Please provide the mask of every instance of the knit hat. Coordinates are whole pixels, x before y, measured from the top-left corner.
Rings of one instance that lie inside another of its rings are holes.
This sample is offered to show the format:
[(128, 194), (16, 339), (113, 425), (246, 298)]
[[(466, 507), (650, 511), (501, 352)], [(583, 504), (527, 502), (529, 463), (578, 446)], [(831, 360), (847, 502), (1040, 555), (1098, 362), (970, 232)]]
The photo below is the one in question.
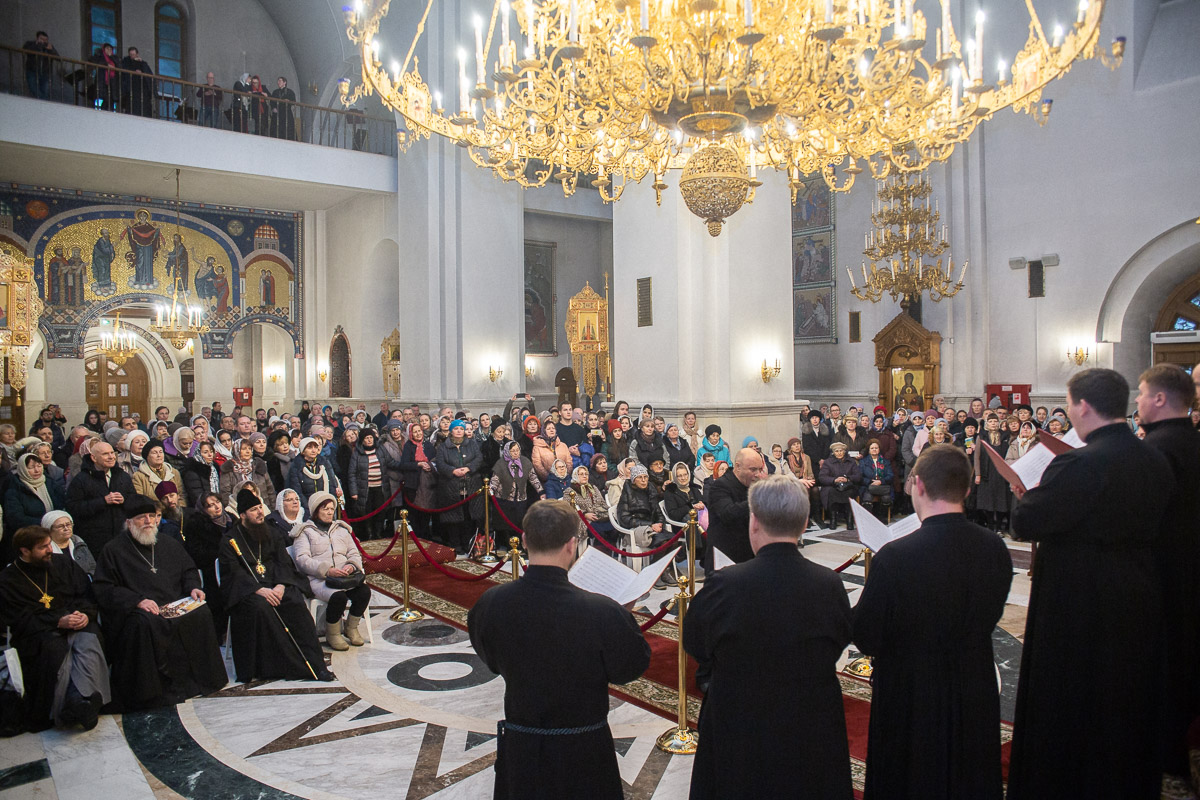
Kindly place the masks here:
[(132, 451), (132, 444), (135, 439), (139, 437), (146, 439), (148, 441), (150, 438), (149, 434), (143, 431), (135, 429), (126, 433), (122, 440), (122, 445), (126, 451)]
[(610, 434), (615, 430), (621, 427), (620, 421), (616, 419), (611, 419), (605, 423), (608, 430)]
[(317, 510), (326, 502), (336, 502), (336, 498), (329, 492), (320, 491), (314, 493), (309, 497), (308, 504), (310, 515), (315, 518)]
[(248, 488), (241, 488), (236, 495), (237, 507), (237, 513), (241, 515), (254, 508), (262, 505), (262, 499)]
[(988, 409), (995, 409), (1000, 408), (1002, 404), (999, 396), (994, 396), (988, 403)]
[(789, 450), (795, 444), (801, 443), (801, 439), (795, 437), (791, 437), (788, 441), (785, 449)]
[(167, 480), (163, 480), (158, 483), (154, 490), (155, 495), (160, 501), (168, 494), (174, 493), (178, 494), (178, 489), (174, 482)]
[(362, 426), (359, 423), (351, 421), (353, 422), (346, 423), (343, 430), (347, 431), (356, 430), (354, 431), (360, 430)]
[(909, 419), (915, 421), (919, 421), (923, 423), (925, 416), (924, 412), (918, 410), (911, 413)]
[(709, 424), (705, 429), (705, 437), (711, 436), (714, 432), (718, 435), (722, 434), (722, 430), (720, 426), (715, 424)]
[(157, 509), (153, 501), (141, 494), (136, 494), (124, 502), (123, 507), (127, 519), (131, 519), (144, 514), (156, 513)]
[(49, 529), (58, 521), (64, 518), (73, 522), (71, 515), (64, 511), (54, 510), (45, 513), (40, 522), (41, 527)]
[(630, 469), (630, 479), (636, 478), (642, 475), (648, 476), (649, 472), (646, 466), (639, 462), (634, 464)]
[(252, 444), (257, 441), (266, 441), (267, 438), (266, 435), (260, 432), (255, 432), (246, 437), (248, 441)]
[(126, 434), (125, 430), (118, 427), (113, 427), (111, 428), (107, 428), (104, 433), (104, 439), (111, 445), (116, 448)]
[(882, 405), (876, 405), (873, 410), (873, 414), (880, 415), (878, 414), (883, 414), (886, 412), (886, 408)]
[(456, 419), (452, 421), (449, 427), (449, 431), (452, 432), (457, 429), (461, 429), (465, 431), (467, 427), (467, 425), (463, 419)]
[(316, 439), (312, 437), (303, 437), (298, 444), (298, 450), (302, 453), (309, 444), (316, 444), (320, 448), (320, 442)]
[(838, 450), (846, 451), (847, 447), (844, 443), (840, 442), (833, 442), (830, 447), (830, 453), (834, 452)]

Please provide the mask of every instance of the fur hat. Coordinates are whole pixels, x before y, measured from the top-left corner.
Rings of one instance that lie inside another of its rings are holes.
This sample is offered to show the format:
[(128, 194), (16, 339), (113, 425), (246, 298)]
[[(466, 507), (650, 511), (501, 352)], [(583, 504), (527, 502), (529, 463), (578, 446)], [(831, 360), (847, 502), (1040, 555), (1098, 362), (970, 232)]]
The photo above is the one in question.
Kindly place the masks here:
[(722, 430), (720, 426), (715, 424), (709, 424), (705, 429), (705, 437), (711, 436), (714, 432), (718, 435), (722, 434)]

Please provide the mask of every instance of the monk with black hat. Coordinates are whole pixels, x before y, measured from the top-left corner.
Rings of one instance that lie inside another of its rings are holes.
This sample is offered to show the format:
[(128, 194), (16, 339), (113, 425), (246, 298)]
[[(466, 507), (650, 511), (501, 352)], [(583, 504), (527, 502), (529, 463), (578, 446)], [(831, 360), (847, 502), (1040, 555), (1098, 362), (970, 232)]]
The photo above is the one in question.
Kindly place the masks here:
[(281, 539), (273, 534), (261, 498), (244, 487), (236, 495), (239, 522), (233, 526), (219, 550), (221, 588), (230, 620), (230, 637), (237, 680), (243, 682), (260, 679), (309, 680), (331, 681), (335, 678), (327, 669), (303, 592), (308, 580), (299, 574)]
[(110, 541), (100, 554), (93, 585), (100, 605), (102, 624), (112, 670), (113, 690), (124, 709), (140, 709), (172, 704), (222, 688), (228, 682), (209, 610), (205, 604), (178, 615), (164, 607), (186, 597), (198, 602), (206, 599), (199, 570), (180, 542), (158, 532), (159, 516), (153, 500), (137, 494), (124, 503), (128, 516), (123, 533)]

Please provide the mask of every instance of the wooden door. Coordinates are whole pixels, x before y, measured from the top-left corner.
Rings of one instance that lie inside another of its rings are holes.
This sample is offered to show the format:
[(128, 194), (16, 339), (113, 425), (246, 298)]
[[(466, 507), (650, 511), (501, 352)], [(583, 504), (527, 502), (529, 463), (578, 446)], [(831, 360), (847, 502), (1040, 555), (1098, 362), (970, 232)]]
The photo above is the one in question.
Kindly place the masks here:
[(568, 367), (560, 369), (555, 378), (555, 385), (557, 392), (558, 404), (569, 402), (573, 406), (577, 406), (577, 384), (575, 375), (572, 369)]
[(135, 411), (141, 414), (143, 420), (149, 420), (149, 382), (146, 369), (139, 357), (135, 356), (127, 360), (122, 366), (101, 356), (95, 356), (86, 360), (85, 367), (86, 396), (89, 408), (106, 411), (109, 419), (117, 420)]

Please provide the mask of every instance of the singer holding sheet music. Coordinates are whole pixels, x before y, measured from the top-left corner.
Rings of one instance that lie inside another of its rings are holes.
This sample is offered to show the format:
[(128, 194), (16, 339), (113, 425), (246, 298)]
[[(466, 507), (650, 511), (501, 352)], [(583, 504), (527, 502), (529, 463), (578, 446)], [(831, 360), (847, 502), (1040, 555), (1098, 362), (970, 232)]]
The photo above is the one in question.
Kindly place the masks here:
[(1012, 580), (1012, 563), (1005, 544), (989, 530), (968, 521), (963, 508), (973, 478), (970, 460), (956, 445), (942, 444), (925, 446), (913, 467), (908, 487), (921, 528), (884, 546), (875, 554), (864, 590), (855, 608), (854, 643), (861, 652), (874, 657), (872, 679), (873, 689), (864, 800), (883, 798), (1000, 800), (1002, 796), (1000, 710), (991, 635), (1002, 614)]
[(650, 648), (630, 613), (612, 599), (580, 589), (569, 582), (567, 572), (577, 557), (578, 516), (566, 500), (537, 501), (525, 514), (522, 524), (530, 564), (521, 579), (486, 590), (467, 615), (471, 645), (489, 668), (505, 679), (505, 719), (499, 723), (494, 793), (496, 800), (511, 798), (594, 798), (598, 800), (622, 800), (624, 793), (607, 718), (609, 707), (608, 684), (624, 684), (642, 675), (650, 662)]
[(1130, 394), (1126, 379), (1111, 369), (1087, 369), (1073, 375), (1068, 382), (1068, 416), (1086, 445), (1056, 457), (1045, 471), (1038, 486), (1025, 492), (1012, 517), (1015, 537), (1039, 543), (1037, 567), (1032, 584), (1018, 689), (1008, 791), (1008, 800), (1039, 800), (1052, 797), (1147, 799), (1160, 797), (1159, 725), (1163, 647), (1160, 590), (1153, 550), (1174, 480), (1165, 457), (1136, 437), (1125, 420)]

